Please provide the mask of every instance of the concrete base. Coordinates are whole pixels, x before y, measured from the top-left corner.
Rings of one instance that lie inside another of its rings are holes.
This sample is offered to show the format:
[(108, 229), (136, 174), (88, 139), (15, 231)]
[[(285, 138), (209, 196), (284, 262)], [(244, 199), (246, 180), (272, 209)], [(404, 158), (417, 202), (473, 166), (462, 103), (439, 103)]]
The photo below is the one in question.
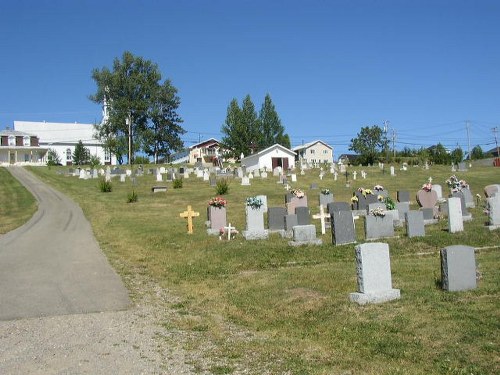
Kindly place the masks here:
[(488, 225), (488, 228), (490, 231), (495, 230), (500, 228), (500, 225)]
[(397, 299), (400, 299), (400, 289), (390, 289), (392, 290), (383, 291), (375, 293), (350, 293), (350, 301), (356, 303), (360, 305), (381, 303)]
[(463, 222), (473, 221), (472, 220), (472, 215), (470, 214), (468, 215), (464, 215), (462, 216), (463, 220)]
[(312, 245), (322, 245), (322, 240), (320, 239), (315, 239), (317, 240), (307, 241), (290, 241), (287, 243), (291, 246), (295, 246)]
[(247, 240), (253, 240), (268, 239), (269, 235), (268, 231), (266, 230), (262, 231), (243, 231), (242, 233), (243, 237)]
[(438, 221), (440, 220), (436, 219), (432, 219), (428, 220), (424, 220), (424, 225), (431, 225), (438, 224)]

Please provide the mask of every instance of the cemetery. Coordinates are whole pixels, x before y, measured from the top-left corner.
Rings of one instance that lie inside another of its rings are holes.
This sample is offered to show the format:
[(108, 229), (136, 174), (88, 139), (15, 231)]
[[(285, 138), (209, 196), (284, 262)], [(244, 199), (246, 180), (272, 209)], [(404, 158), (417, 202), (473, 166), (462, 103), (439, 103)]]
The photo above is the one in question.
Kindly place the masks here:
[[(500, 177), (494, 168), (478, 166), (455, 172), (458, 180), (451, 178), (449, 166), (420, 167), (391, 165), (384, 174), (378, 166), (348, 167), (321, 170), (313, 167), (301, 170), (251, 170), (231, 166), (223, 171), (216, 168), (177, 168), (166, 165), (159, 167), (151, 166), (139, 174), (135, 168), (112, 171), (68, 172), (67, 168), (29, 168), (34, 174), (76, 200), (89, 219), (102, 249), (120, 273), (143, 272), (160, 285), (174, 292), (179, 300), (171, 305), (183, 313), (183, 317), (166, 323), (175, 328), (195, 332), (215, 343), (209, 354), (229, 363), (246, 360), (247, 352), (252, 354), (248, 363), (265, 363), (269, 373), (382, 373), (437, 373), (494, 373), (500, 365), (494, 354), (498, 347), (498, 314), (500, 247)], [(100, 192), (96, 185), (99, 179), (109, 179), (113, 187), (110, 193)], [(231, 337), (228, 345), (231, 326), (245, 332), (245, 338)], [(227, 181), (228, 191), (222, 195), (217, 191), (220, 180)], [(138, 196), (137, 202), (128, 204), (126, 198), (133, 190)], [(177, 178), (184, 180), (179, 189), (173, 186)]]

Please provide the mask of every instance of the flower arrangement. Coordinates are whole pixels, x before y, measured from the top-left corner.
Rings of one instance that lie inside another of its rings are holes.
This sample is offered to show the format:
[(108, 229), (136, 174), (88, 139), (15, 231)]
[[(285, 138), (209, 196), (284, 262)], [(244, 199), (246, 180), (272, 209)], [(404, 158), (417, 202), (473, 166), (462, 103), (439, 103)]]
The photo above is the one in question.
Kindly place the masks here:
[(359, 201), (358, 197), (354, 195), (354, 196), (351, 197), (351, 201), (352, 203), (357, 202)]
[(260, 198), (256, 197), (250, 197), (246, 199), (246, 204), (247, 206), (253, 208), (251, 209), (256, 209), (260, 208), (263, 204), (262, 200)]
[(326, 195), (330, 195), (331, 193), (331, 191), (329, 189), (325, 188), (321, 190), (321, 194)]
[(359, 189), (358, 187), (358, 192), (361, 192), (363, 196), (367, 197), (366, 196), (366, 195), (373, 194), (372, 190), (371, 189), (367, 189), (360, 187)]
[(384, 187), (381, 185), (376, 185), (375, 187), (374, 185), (374, 190), (376, 191), (380, 191), (384, 190)]
[(298, 189), (292, 189), (290, 192), (292, 195), (298, 198), (302, 198), (306, 195), (305, 194), (302, 190)]
[(461, 189), (466, 189), (469, 187), (468, 183), (464, 180), (459, 180), (457, 176), (456, 175), (452, 175), (449, 179), (446, 180), (446, 184), (447, 184), (450, 189), (451, 187), (452, 192), (457, 192), (463, 190)]
[(382, 195), (378, 195), (377, 198), (378, 201), (383, 202), (384, 200), (384, 196)]
[(425, 192), (430, 192), (432, 189), (432, 184), (429, 182), (426, 183), (422, 185), (422, 190), (427, 191)]
[(227, 201), (224, 199), (220, 197), (213, 197), (215, 198), (211, 198), (208, 202), (208, 205), (214, 207), (221, 208), (226, 206), (227, 205)]
[(387, 211), (388, 210), (394, 210), (396, 206), (395, 202), (389, 197), (384, 197), (386, 198), (382, 201), (385, 203)]
[(381, 207), (377, 207), (377, 208), (370, 210), (370, 214), (374, 216), (381, 217), (385, 217), (386, 214), (384, 209)]
[(224, 227), (219, 230), (219, 240), (228, 239), (226, 240), (234, 239), (239, 232), (234, 228), (224, 228)]

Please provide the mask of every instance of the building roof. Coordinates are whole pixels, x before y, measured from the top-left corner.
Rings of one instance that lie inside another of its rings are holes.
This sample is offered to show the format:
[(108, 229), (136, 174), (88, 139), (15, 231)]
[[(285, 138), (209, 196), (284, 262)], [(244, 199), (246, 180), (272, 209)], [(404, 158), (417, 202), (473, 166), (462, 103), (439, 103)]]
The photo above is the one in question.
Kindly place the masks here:
[(188, 148), (191, 149), (206, 147), (215, 146), (219, 146), (219, 142), (220, 143), (217, 139), (213, 138), (209, 138), (211, 139), (208, 139), (193, 145)]
[(265, 149), (253, 154), (249, 155), (242, 159), (243, 160), (251, 157), (260, 156), (272, 151), (278, 148), (285, 152), (295, 156), (296, 154), (295, 152), (279, 144), (275, 144)]
[(38, 122), (18, 121), (14, 121), (14, 130), (31, 133), (37, 135), (41, 143), (78, 143), (81, 139), (82, 143), (97, 142), (94, 136), (95, 132), (94, 124), (70, 123)]
[(331, 146), (324, 142), (320, 140), (314, 140), (316, 141), (309, 142), (292, 148), (293, 151), (298, 151), (304, 149), (306, 149), (312, 146), (317, 143), (321, 143), (327, 147), (331, 149), (333, 149)]
[(30, 136), (30, 137), (34, 136), (33, 134), (29, 134), (24, 132), (8, 129), (4, 129), (6, 130), (0, 130), (0, 136), (24, 136)]

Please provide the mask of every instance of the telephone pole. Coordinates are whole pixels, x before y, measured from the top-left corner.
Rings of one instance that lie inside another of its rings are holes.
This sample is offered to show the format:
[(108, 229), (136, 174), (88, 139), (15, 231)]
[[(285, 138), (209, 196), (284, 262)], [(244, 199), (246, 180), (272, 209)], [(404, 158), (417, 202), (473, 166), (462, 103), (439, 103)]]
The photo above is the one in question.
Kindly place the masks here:
[(498, 127), (493, 127), (495, 128), (492, 128), (493, 133), (494, 133), (496, 148), (497, 152), (497, 156), (495, 157), (499, 158), (500, 156), (499, 152), (499, 148), (497, 138)]
[(389, 123), (391, 123), (387, 120), (384, 120), (383, 122), (384, 126), (383, 130), (384, 130), (385, 136), (386, 162), (388, 165), (389, 161), (389, 149), (388, 136), (387, 138), (389, 127)]
[(467, 119), (466, 124), (467, 135), (468, 143), (468, 160), (471, 160), (470, 142), (469, 127), (469, 122)]
[(395, 146), (396, 132), (393, 128), (392, 131), (392, 142), (393, 154), (394, 159), (396, 155)]

